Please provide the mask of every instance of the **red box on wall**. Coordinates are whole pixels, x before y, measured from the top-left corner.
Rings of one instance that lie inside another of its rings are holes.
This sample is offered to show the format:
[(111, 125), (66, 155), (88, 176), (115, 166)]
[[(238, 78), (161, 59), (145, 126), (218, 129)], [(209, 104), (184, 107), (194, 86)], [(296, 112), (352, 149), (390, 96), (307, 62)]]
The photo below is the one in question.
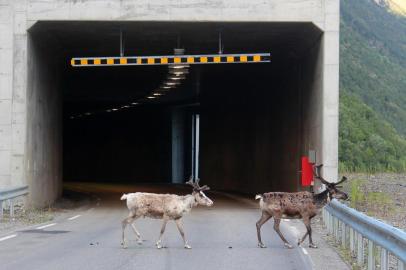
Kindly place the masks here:
[(308, 186), (312, 185), (313, 179), (313, 163), (310, 163), (309, 159), (307, 156), (303, 156), (302, 159), (302, 175), (301, 180), (302, 186)]

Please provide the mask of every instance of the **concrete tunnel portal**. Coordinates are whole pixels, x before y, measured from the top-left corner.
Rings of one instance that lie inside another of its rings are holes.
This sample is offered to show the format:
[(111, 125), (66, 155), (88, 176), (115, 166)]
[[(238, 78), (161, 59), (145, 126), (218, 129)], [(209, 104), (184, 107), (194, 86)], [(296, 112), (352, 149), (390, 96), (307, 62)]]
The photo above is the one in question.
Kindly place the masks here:
[[(295, 191), (300, 189), (300, 157), (312, 149), (317, 149), (319, 137), (317, 127), (320, 121), (323, 33), (312, 23), (264, 22), (127, 22), (84, 21), (39, 21), (29, 29), (28, 44), (28, 77), (27, 152), (29, 161), (36, 170), (29, 180), (37, 184), (30, 186), (32, 200), (39, 205), (52, 201), (61, 194), (63, 181), (134, 183), (182, 183), (198, 168), (201, 181), (215, 189), (250, 193), (270, 191)], [(181, 85), (164, 96), (153, 100), (145, 100), (146, 96), (157, 87), (167, 74), (168, 66), (74, 67), (69, 66), (70, 57), (120, 56), (120, 28), (124, 37), (124, 54), (129, 56), (144, 55), (171, 55), (176, 47), (184, 48), (187, 54), (218, 54), (218, 37), (221, 30), (224, 53), (272, 52), (272, 63), (191, 65), (186, 78)], [(196, 167), (194, 152), (197, 114), (199, 118), (199, 161)], [(107, 112), (110, 108), (117, 108), (133, 103), (139, 103), (129, 108)]]

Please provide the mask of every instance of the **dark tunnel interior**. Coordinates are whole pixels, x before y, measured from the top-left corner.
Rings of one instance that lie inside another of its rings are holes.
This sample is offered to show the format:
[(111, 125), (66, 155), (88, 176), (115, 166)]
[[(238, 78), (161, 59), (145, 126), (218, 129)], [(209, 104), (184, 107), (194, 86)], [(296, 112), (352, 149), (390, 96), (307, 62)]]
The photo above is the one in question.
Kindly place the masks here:
[[(314, 57), (321, 49), (322, 33), (311, 23), (247, 23), (131, 22), (38, 22), (30, 29), (31, 59), (29, 64), (40, 79), (32, 78), (32, 92), (43, 105), (32, 104), (32, 114), (47, 118), (46, 123), (41, 123), (40, 130), (51, 130), (50, 149), (46, 154), (56, 159), (52, 174), (66, 181), (134, 183), (182, 183), (198, 170), (198, 175), (202, 182), (220, 190), (232, 190), (247, 193), (276, 190), (291, 191), (300, 189), (299, 183), (300, 157), (306, 151), (304, 126), (307, 107), (306, 95), (316, 87), (315, 82), (306, 78), (319, 72), (318, 60)], [(165, 95), (150, 100), (146, 98), (168, 75), (168, 66), (72, 67), (69, 63), (71, 57), (120, 56), (120, 29), (123, 34), (124, 54), (128, 56), (149, 55), (172, 55), (174, 48), (184, 48), (186, 54), (218, 54), (220, 31), (225, 53), (249, 53), (272, 52), (272, 63), (191, 65), (181, 85), (171, 90)], [(36, 60), (45, 55), (45, 60)]]

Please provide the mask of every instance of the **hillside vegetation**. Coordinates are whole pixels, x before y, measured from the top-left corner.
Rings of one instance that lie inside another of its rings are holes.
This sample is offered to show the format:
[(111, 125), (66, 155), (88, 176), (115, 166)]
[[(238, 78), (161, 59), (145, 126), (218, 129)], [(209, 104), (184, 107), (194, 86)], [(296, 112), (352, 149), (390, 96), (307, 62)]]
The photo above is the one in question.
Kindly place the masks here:
[(340, 78), (340, 146), (339, 151), (340, 169), (348, 171), (394, 171), (401, 172), (406, 171), (406, 32), (406, 17), (395, 15), (372, 0), (341, 0)]
[(378, 114), (365, 104), (357, 97), (342, 93), (340, 104), (340, 129), (339, 133), (340, 139), (340, 171), (380, 172), (389, 171), (401, 172), (406, 171), (406, 140), (400, 136), (392, 126), (381, 118)]

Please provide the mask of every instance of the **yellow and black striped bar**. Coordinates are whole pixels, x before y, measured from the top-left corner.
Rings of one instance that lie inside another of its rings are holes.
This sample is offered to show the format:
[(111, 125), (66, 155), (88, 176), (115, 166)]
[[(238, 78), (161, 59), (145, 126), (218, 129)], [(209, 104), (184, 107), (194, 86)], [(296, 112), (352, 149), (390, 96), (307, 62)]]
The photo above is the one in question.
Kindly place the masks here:
[(252, 54), (226, 54), (204, 55), (180, 55), (160, 56), (156, 56), (112, 57), (95, 57), (71, 58), (71, 65), (75, 67), (104, 66), (117, 66), (140, 65), (165, 65), (188, 64), (211, 64), (234, 63), (262, 63), (271, 61), (271, 53), (254, 53)]

